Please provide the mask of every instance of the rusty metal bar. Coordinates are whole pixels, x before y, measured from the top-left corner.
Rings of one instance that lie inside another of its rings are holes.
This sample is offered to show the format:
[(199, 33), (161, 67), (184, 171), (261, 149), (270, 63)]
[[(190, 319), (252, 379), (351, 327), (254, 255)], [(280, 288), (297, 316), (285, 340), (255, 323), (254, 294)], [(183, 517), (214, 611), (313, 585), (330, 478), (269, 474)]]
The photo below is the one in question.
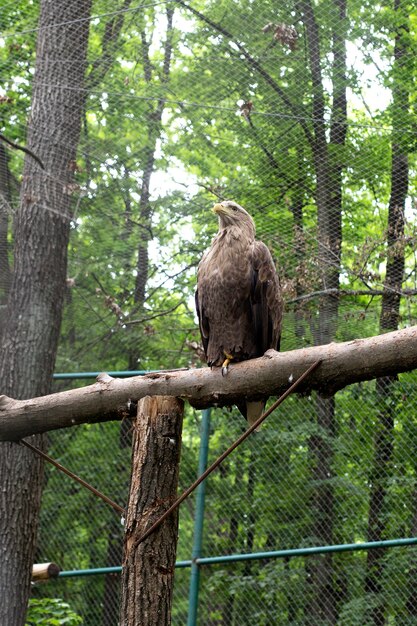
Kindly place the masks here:
[(318, 360), (311, 365), (270, 407), (270, 408), (261, 415), (231, 446), (217, 458), (215, 462), (206, 469), (190, 487), (188, 487), (170, 507), (150, 527), (137, 541), (136, 546), (142, 542), (153, 533), (172, 512), (196, 489), (198, 485), (214, 471), (230, 454), (234, 450), (278, 407), (287, 397), (293, 393), (296, 389), (320, 364), (322, 360)]
[(22, 439), (19, 443), (28, 448), (58, 469), (60, 471), (64, 473), (90, 491), (95, 495), (111, 506), (116, 511), (124, 516), (125, 516), (125, 509), (124, 509), (94, 487), (62, 465), (37, 447)]

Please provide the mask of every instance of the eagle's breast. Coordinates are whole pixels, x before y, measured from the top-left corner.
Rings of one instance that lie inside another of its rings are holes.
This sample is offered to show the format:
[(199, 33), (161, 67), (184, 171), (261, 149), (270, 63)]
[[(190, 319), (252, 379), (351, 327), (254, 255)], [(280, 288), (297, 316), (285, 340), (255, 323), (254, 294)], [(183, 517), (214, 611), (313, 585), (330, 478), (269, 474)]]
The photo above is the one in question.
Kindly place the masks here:
[(255, 356), (254, 335), (251, 320), (250, 298), (253, 272), (249, 250), (251, 242), (240, 236), (232, 228), (220, 232), (214, 240), (211, 247), (200, 263), (198, 274), (198, 290), (202, 300), (201, 305), (209, 322), (210, 332), (207, 353), (207, 361), (214, 365), (220, 364), (224, 359), (224, 352), (231, 354), (238, 360)]

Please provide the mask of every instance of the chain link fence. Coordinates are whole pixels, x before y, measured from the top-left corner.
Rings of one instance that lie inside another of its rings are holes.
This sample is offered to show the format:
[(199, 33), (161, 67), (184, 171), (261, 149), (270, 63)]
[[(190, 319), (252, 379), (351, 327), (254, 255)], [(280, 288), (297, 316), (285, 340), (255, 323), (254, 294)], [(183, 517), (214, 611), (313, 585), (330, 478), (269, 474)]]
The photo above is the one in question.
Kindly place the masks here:
[[(417, 548), (410, 546), (272, 558), (266, 552), (340, 544), (359, 544), (368, 541), (415, 537), (417, 515), (415, 449), (417, 438), (414, 413), (417, 400), (417, 388), (412, 375), (402, 377), (382, 396), (374, 382), (352, 386), (336, 395), (334, 432), (330, 433), (317, 422), (317, 397), (292, 397), (207, 480), (202, 556), (207, 557), (261, 553), (258, 559), (201, 565), (198, 623), (210, 626), (227, 624), (373, 624), (380, 614), (383, 623), (414, 624), (416, 608), (413, 581)], [(53, 468), (48, 469), (42, 509), (38, 559), (56, 561), (65, 570), (84, 570), (111, 567), (121, 564), (123, 527), (117, 513)], [(121, 443), (119, 424), (90, 425), (51, 434), (50, 454), (125, 506), (129, 482), (130, 450)], [(67, 577), (34, 588), (34, 594), (64, 598), (89, 626), (118, 623), (119, 574), (80, 572), (78, 576)], [(194, 495), (181, 508), (172, 624), (187, 624), (195, 503)], [(212, 412), (209, 457), (211, 463), (246, 427), (240, 414), (219, 409)], [(198, 464), (200, 413), (188, 410), (184, 425), (180, 491), (195, 479)]]
[[(50, 93), (77, 93), (82, 103), (82, 126), (76, 161), (69, 162), (65, 172), (45, 171), (71, 199), (67, 286), (56, 372), (146, 370), (201, 366), (202, 354), (193, 303), (196, 267), (218, 226), (209, 209), (218, 199), (233, 198), (254, 216), (258, 237), (268, 245), (277, 264), (286, 305), (281, 350), (372, 336), (417, 322), (415, 145), (416, 14), (414, 4), (401, 0), (380, 3), (310, 0), (284, 3), (213, 0), (209, 2), (93, 0), (89, 18), (78, 18), (86, 0), (69, 0), (63, 17), (40, 27), (39, 7), (48, 15), (49, 2), (0, 2), (0, 235), (0, 325), (5, 311), (13, 269), (13, 227), (17, 209), (29, 199), (20, 196), (24, 153), (31, 106), (47, 106)], [(416, 375), (410, 374), (348, 387), (334, 396), (291, 397), (207, 482), (202, 556), (207, 557), (417, 537)], [(201, 565), (199, 623), (205, 626), (272, 625), (417, 626), (417, 599), (415, 595), (416, 547), (387, 548)], [(66, 571), (116, 567), (121, 563), (123, 526), (114, 511), (53, 469), (46, 468), (37, 561), (55, 561)], [(127, 424), (87, 425), (49, 434), (49, 454), (125, 507), (130, 469), (130, 433)], [(118, 622), (119, 575), (99, 573), (66, 577), (33, 588), (33, 597), (63, 597), (88, 626), (114, 626)], [(52, 29), (83, 28), (89, 24), (89, 43), (84, 82), (65, 83), (63, 68), (84, 62), (75, 51), (51, 51), (46, 63), (56, 70), (37, 102), (31, 103), (37, 43)], [(201, 415), (187, 407), (184, 424), (180, 488), (186, 488), (197, 476)], [(217, 409), (212, 412), (209, 461), (215, 459), (246, 426), (236, 410)], [(191, 560), (196, 503), (194, 495), (181, 506), (178, 562)], [(177, 567), (172, 623), (184, 625), (188, 621), (190, 566)], [(45, 128), (37, 128), (50, 154), (65, 149)], [(42, 197), (41, 209), (58, 220), (53, 199)], [(66, 381), (55, 380), (55, 391), (66, 388)]]

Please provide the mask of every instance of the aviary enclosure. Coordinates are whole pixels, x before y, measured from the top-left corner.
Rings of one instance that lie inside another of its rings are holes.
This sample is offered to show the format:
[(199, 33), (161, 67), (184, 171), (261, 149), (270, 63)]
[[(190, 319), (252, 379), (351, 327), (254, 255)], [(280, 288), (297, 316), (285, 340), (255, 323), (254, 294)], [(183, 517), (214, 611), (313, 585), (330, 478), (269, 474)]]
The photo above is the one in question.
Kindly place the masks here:
[[(415, 186), (417, 15), (414, 3), (398, 0), (377, 3), (347, 0), (159, 2), (65, 0), (0, 2), (0, 392), (23, 399), (78, 386), (94, 372), (144, 372), (204, 366), (193, 302), (197, 264), (218, 227), (210, 206), (220, 199), (235, 199), (254, 216), (258, 235), (272, 250), (286, 300), (281, 351), (374, 336), (416, 325), (416, 190)], [(293, 396), (206, 481), (205, 492), (192, 496), (181, 507), (171, 623), (210, 626), (265, 625), (417, 626), (416, 572), (417, 498), (417, 378), (413, 371), (349, 386), (338, 392)], [(32, 601), (59, 597), (69, 605), (74, 625), (113, 626), (119, 618), (123, 527), (119, 514), (49, 466), (44, 474), (22, 447), (3, 443), (1, 546), (6, 585), (24, 563), (13, 560), (22, 541), (32, 542), (41, 491), (40, 519), (34, 561), (56, 561), (64, 571), (57, 580), (32, 587)], [(79, 426), (49, 433), (43, 444), (51, 455), (124, 507), (127, 500), (131, 462), (131, 423), (127, 420)], [(210, 415), (185, 405), (179, 483), (183, 491), (203, 469), (205, 447), (210, 463), (241, 434), (246, 425), (236, 409), (213, 408)], [(25, 605), (25, 586), (16, 583), (15, 605)], [(28, 533), (9, 537), (13, 523)]]

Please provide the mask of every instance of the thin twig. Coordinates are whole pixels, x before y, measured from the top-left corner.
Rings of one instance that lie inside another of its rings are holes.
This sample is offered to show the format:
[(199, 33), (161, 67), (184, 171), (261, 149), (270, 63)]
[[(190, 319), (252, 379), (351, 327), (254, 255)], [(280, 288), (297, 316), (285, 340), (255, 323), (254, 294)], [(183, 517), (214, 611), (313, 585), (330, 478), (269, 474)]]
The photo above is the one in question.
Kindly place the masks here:
[(45, 167), (41, 159), (28, 148), (20, 145), (15, 142), (12, 141), (6, 137), (2, 134), (0, 134), (0, 139), (13, 148), (24, 152), (33, 158), (40, 166), (45, 171)]
[(417, 289), (404, 289), (399, 292), (388, 288), (384, 289), (355, 289), (333, 288), (331, 289), (320, 290), (301, 295), (295, 298), (286, 301), (287, 305), (296, 303), (302, 301), (313, 299), (317, 297), (333, 295), (336, 296), (368, 296), (372, 297), (377, 296), (383, 296), (388, 291), (394, 291), (404, 297), (411, 297), (417, 295)]
[(170, 309), (164, 310), (154, 314), (139, 319), (126, 321), (123, 321), (124, 326), (136, 324), (141, 324), (162, 316), (168, 315), (168, 314), (173, 312), (181, 305), (182, 305), (186, 304), (182, 301), (171, 308)]

